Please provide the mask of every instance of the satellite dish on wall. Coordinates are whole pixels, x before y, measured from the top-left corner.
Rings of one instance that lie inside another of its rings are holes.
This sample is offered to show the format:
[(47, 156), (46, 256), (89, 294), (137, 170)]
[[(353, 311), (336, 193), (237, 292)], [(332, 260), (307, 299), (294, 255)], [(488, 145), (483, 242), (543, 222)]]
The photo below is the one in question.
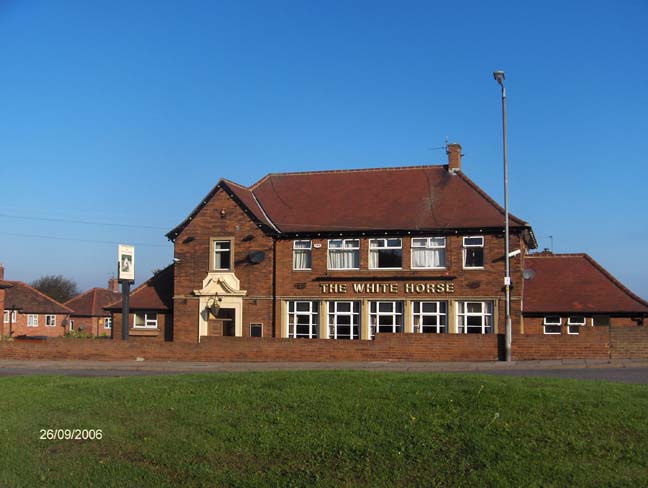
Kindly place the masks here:
[(265, 253), (262, 251), (252, 251), (248, 254), (248, 258), (250, 262), (254, 264), (258, 264), (262, 262), (265, 258)]
[(536, 274), (534, 270), (532, 269), (525, 269), (523, 272), (523, 277), (525, 280), (529, 280), (533, 278)]

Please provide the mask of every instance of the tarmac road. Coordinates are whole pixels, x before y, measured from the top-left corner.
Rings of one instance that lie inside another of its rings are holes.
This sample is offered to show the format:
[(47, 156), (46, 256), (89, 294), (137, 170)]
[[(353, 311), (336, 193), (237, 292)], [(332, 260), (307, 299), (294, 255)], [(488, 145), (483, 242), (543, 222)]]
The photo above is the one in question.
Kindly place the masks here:
[(262, 371), (330, 370), (400, 371), (417, 372), (453, 373), (458, 372), (484, 374), (536, 377), (567, 378), (581, 380), (597, 380), (641, 384), (648, 384), (648, 360), (610, 360), (519, 361), (510, 363), (500, 362), (332, 362), (328, 363), (316, 362), (225, 362), (221, 363), (201, 362), (118, 361), (114, 362), (81, 360), (74, 361), (56, 360), (49, 361), (35, 360), (0, 360), (0, 376), (35, 375), (112, 376), (160, 375), (191, 373), (216, 373)]

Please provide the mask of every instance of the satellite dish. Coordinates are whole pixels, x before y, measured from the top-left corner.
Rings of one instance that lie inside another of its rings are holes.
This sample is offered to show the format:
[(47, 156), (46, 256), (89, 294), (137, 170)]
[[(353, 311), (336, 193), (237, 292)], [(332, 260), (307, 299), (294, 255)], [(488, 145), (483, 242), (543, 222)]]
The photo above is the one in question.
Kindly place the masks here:
[(262, 262), (265, 258), (265, 253), (262, 251), (252, 251), (248, 254), (248, 258), (250, 262), (254, 264), (258, 264)]
[(525, 280), (529, 280), (533, 278), (536, 274), (534, 270), (532, 269), (525, 269), (523, 272), (523, 277)]

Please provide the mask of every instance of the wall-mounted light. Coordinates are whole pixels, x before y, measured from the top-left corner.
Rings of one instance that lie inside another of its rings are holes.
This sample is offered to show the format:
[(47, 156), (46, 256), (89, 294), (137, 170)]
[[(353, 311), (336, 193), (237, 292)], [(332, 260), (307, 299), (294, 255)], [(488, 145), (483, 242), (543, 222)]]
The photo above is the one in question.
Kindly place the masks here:
[(226, 210), (221, 208), (220, 213), (221, 218), (225, 218), (226, 216)]

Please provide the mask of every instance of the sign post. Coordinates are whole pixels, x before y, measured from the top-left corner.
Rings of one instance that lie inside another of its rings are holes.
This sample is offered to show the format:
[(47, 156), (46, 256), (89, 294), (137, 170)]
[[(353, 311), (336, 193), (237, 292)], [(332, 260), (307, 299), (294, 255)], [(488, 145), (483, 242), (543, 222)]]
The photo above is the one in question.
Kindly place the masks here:
[(122, 340), (128, 340), (129, 334), (129, 306), (130, 284), (134, 282), (135, 258), (134, 246), (120, 244), (118, 248), (118, 280), (122, 286)]

